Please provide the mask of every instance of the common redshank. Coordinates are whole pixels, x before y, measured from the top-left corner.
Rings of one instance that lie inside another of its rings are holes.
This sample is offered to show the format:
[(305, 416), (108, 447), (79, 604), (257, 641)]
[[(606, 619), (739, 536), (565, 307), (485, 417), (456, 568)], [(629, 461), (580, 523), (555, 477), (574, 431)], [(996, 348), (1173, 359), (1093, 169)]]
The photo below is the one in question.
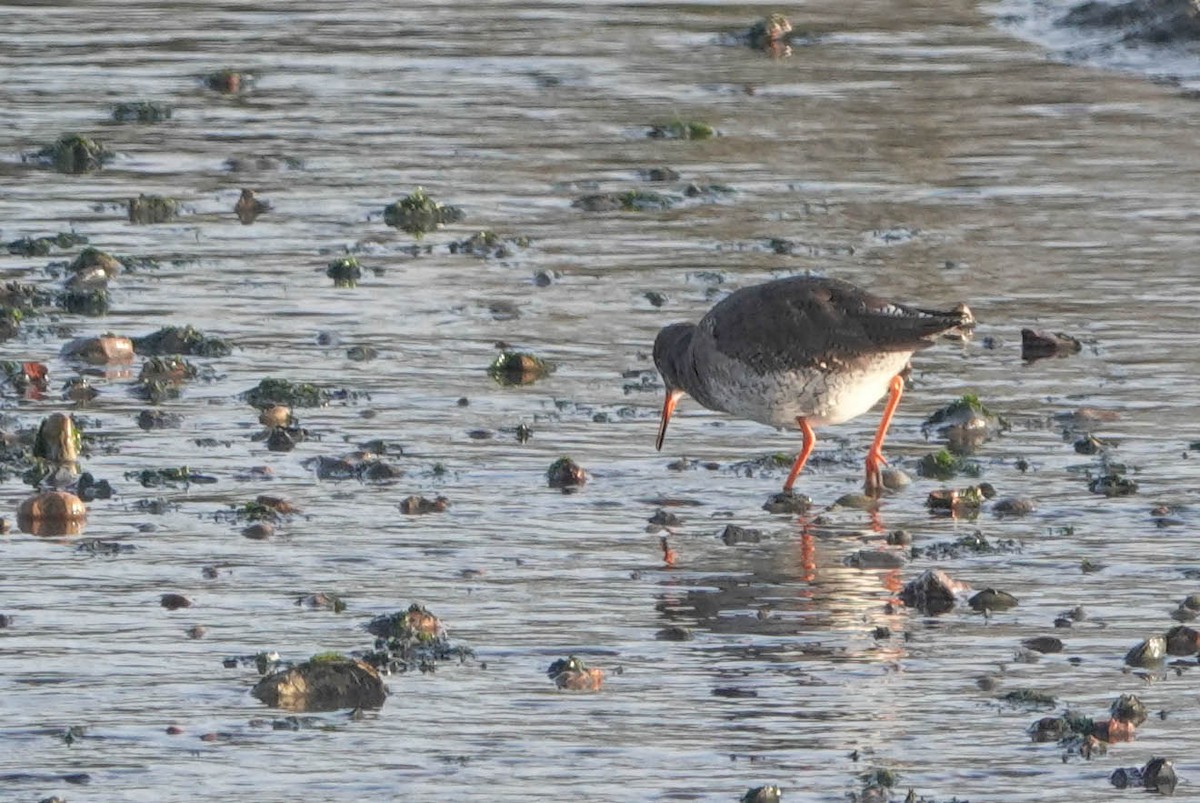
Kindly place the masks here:
[(798, 427), (803, 437), (801, 448), (782, 490), (789, 494), (815, 445), (814, 426), (842, 423), (867, 411), (887, 393), (889, 397), (865, 463), (867, 492), (876, 494), (881, 490), (882, 446), (905, 385), (901, 375), (914, 351), (930, 346), (939, 334), (971, 325), (974, 319), (965, 304), (944, 312), (921, 309), (887, 301), (842, 280), (804, 276), (794, 276), (740, 289), (716, 304), (697, 324), (677, 323), (662, 328), (656, 339), (652, 355), (667, 389), (655, 448), (661, 449), (669, 420), (679, 400), (685, 393), (707, 408), (776, 427)]

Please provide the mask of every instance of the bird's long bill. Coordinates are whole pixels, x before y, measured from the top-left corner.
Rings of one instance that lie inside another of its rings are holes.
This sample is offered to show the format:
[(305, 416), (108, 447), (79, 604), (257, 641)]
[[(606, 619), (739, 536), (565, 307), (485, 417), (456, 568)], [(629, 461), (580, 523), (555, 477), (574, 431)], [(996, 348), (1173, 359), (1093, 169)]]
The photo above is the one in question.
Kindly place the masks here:
[(664, 401), (656, 443), (656, 450), (661, 451), (670, 418), (674, 411), (679, 399), (683, 394), (681, 390), (668, 389)]

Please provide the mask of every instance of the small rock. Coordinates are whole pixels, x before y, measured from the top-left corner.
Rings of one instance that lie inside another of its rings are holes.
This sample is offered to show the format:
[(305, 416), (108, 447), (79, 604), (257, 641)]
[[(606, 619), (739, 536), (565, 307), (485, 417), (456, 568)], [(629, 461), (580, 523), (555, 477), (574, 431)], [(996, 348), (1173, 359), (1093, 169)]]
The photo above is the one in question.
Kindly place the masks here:
[(588, 478), (587, 473), (569, 457), (562, 457), (552, 463), (547, 472), (548, 487), (566, 490), (576, 488), (585, 484)]
[(270, 523), (261, 521), (250, 524), (241, 531), (243, 537), (253, 540), (267, 540), (274, 536), (275, 532), (275, 528)]
[(193, 604), (189, 599), (182, 595), (174, 593), (167, 593), (160, 596), (160, 605), (167, 610), (177, 610), (183, 608), (189, 607)]
[(1167, 653), (1167, 643), (1165, 637), (1156, 636), (1145, 640), (1129, 651), (1125, 657), (1125, 663), (1133, 667), (1155, 668), (1161, 664)]
[(980, 612), (987, 611), (1001, 611), (1010, 609), (1018, 605), (1018, 600), (1011, 594), (995, 589), (989, 588), (981, 591), (970, 598), (968, 603), (972, 609)]
[(656, 640), (681, 642), (684, 641), (690, 641), (694, 639), (694, 635), (689, 628), (677, 625), (673, 625), (661, 629), (655, 633)]
[(755, 543), (759, 543), (762, 538), (762, 533), (759, 529), (745, 528), (732, 524), (727, 524), (723, 530), (720, 537), (724, 544), (731, 546), (738, 544)]
[(1053, 333), (1025, 328), (1021, 330), (1022, 344), (1022, 359), (1029, 361), (1052, 356), (1065, 356), (1077, 353), (1083, 349), (1080, 341), (1072, 336), (1061, 333)]
[(991, 509), (994, 514), (1001, 517), (1010, 516), (1021, 516), (1029, 514), (1035, 510), (1035, 506), (1032, 500), (1028, 498), (1009, 497), (1005, 497), (994, 502)]
[(808, 511), (812, 506), (812, 499), (806, 496), (789, 491), (785, 491), (773, 495), (764, 503), (763, 509), (769, 513), (776, 514), (802, 514)]
[(1130, 723), (1135, 727), (1139, 726), (1146, 721), (1148, 714), (1145, 706), (1138, 697), (1128, 694), (1123, 694), (1111, 705), (1110, 709), (1113, 719)]
[(904, 586), (900, 594), (901, 601), (907, 606), (929, 615), (935, 615), (949, 611), (955, 606), (956, 594), (969, 590), (969, 586), (953, 579), (941, 569), (929, 569)]
[(1064, 647), (1062, 640), (1055, 637), (1045, 636), (1039, 636), (1026, 639), (1021, 642), (1024, 648), (1043, 654), (1049, 654), (1058, 653), (1062, 651)]
[(1200, 646), (1200, 632), (1188, 626), (1178, 625), (1167, 631), (1164, 635), (1166, 642), (1168, 654), (1175, 656), (1186, 656), (1196, 654)]

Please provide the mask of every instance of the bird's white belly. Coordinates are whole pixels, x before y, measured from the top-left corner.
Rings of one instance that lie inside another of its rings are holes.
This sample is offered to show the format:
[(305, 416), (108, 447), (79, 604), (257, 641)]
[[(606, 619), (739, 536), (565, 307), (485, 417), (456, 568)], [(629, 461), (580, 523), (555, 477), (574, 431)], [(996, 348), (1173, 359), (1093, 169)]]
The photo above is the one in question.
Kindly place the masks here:
[(709, 393), (718, 408), (734, 415), (776, 427), (796, 427), (796, 418), (804, 418), (812, 425), (838, 424), (865, 413), (888, 392), (890, 381), (905, 368), (911, 352), (881, 354), (867, 361), (858, 361), (851, 365), (831, 366), (832, 370), (789, 371), (759, 375), (732, 361), (727, 361), (720, 372), (723, 380), (709, 385)]

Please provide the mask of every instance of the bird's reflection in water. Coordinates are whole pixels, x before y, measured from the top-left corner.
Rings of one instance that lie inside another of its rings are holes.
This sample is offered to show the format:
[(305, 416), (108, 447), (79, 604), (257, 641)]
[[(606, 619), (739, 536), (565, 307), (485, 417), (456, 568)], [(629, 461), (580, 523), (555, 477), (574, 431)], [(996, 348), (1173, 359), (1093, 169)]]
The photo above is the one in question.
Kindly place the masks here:
[[(902, 638), (875, 637), (889, 631), (902, 631), (902, 617), (895, 612), (894, 598), (901, 586), (900, 569), (861, 569), (847, 564), (847, 557), (864, 547), (864, 539), (881, 543), (882, 523), (874, 515), (868, 528), (813, 523), (803, 518), (795, 522), (793, 536), (777, 533), (752, 548), (733, 548), (713, 558), (700, 558), (667, 575), (655, 608), (666, 622), (716, 634), (755, 637), (748, 650), (759, 657), (766, 651), (788, 661), (805, 655), (840, 656), (851, 660), (894, 661), (903, 656)], [(744, 641), (736, 645), (723, 644), (714, 649), (735, 652), (748, 651)], [(774, 644), (762, 643), (761, 638), (782, 639)], [(707, 572), (706, 562), (713, 564), (713, 572)]]

